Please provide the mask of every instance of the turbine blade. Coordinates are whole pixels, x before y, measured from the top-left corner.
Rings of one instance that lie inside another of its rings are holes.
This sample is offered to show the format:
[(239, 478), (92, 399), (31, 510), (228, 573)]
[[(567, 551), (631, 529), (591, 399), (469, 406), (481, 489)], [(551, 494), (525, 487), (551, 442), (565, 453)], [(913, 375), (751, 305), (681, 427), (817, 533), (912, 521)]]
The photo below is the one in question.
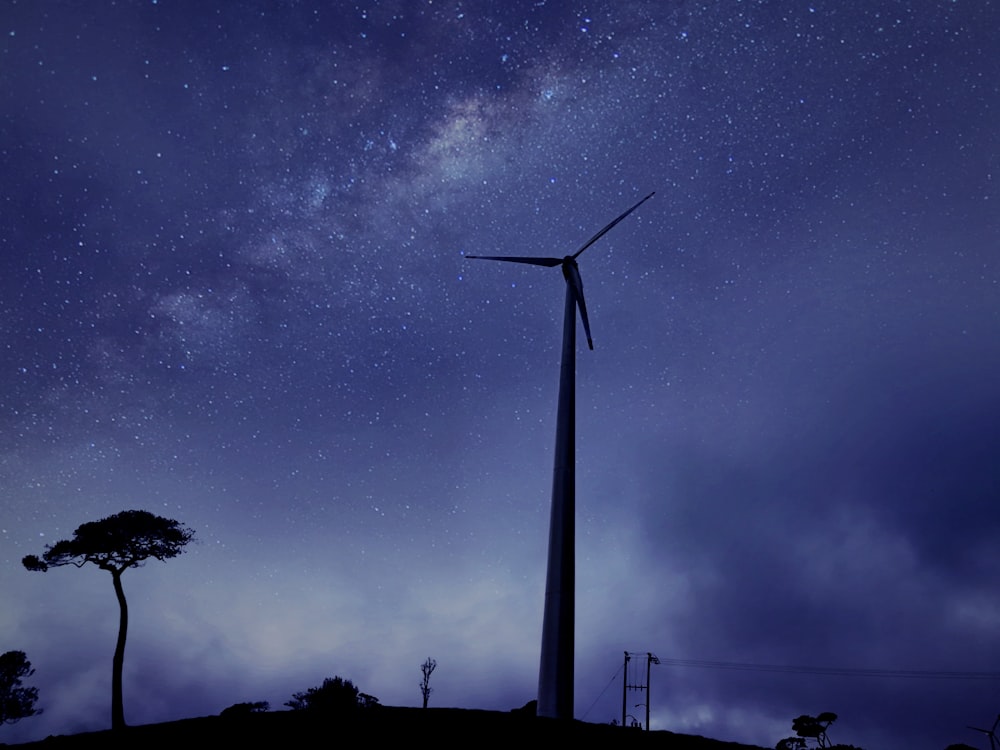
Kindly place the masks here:
[(574, 261), (568, 261), (563, 267), (565, 278), (571, 289), (581, 316), (588, 344), (590, 351), (594, 349), (593, 343), (583, 290), (582, 278), (579, 273), (578, 267)]
[(580, 312), (585, 332), (590, 351), (594, 349), (589, 322), (584, 298), (581, 290), (579, 294), (576, 298)]
[(571, 256), (575, 259), (585, 250), (593, 244), (647, 200), (652, 197), (655, 193), (654, 191), (642, 199), (603, 228), (588, 241), (575, 253)]
[(541, 258), (510, 256), (477, 256), (467, 255), (466, 258), (471, 259), (481, 259), (519, 263), (549, 267), (554, 267), (563, 264), (563, 259), (559, 258)]

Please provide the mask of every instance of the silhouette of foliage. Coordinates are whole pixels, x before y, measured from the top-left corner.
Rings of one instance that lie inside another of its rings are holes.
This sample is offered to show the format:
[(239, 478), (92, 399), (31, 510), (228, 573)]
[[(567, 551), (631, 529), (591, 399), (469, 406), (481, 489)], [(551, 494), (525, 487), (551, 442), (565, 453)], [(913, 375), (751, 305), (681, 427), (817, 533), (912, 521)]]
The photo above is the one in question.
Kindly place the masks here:
[(805, 738), (809, 738), (816, 739), (819, 747), (824, 748), (828, 747), (830, 743), (827, 737), (827, 730), (830, 724), (837, 719), (836, 714), (829, 712), (824, 712), (815, 717), (804, 715), (797, 717), (793, 722), (792, 727), (798, 736)]
[(34, 672), (23, 651), (10, 651), (0, 655), (0, 725), (8, 723), (12, 724), (22, 719), (42, 713), (42, 709), (34, 708), (38, 698), (38, 689), (31, 687), (21, 687), (23, 678), (31, 676)]
[(350, 713), (359, 709), (371, 708), (380, 704), (375, 696), (359, 692), (358, 688), (349, 680), (345, 680), (338, 676), (324, 679), (322, 686), (310, 688), (303, 692), (295, 693), (292, 699), (284, 704), (295, 710), (304, 710), (321, 712), (334, 715)]
[(255, 713), (262, 713), (266, 712), (270, 709), (270, 705), (268, 701), (260, 701), (256, 702), (244, 702), (235, 704), (228, 707), (221, 712), (220, 716), (230, 718), (236, 718)]
[(113, 660), (112, 693), (112, 729), (125, 728), (122, 692), (122, 674), (128, 619), (127, 605), (120, 577), (127, 568), (141, 567), (147, 559), (154, 558), (163, 561), (178, 556), (193, 538), (193, 532), (177, 521), (160, 517), (146, 511), (130, 510), (94, 522), (84, 523), (76, 529), (72, 539), (59, 541), (46, 547), (42, 556), (28, 555), (21, 562), (27, 570), (44, 572), (53, 567), (72, 565), (79, 568), (89, 562), (111, 573), (120, 611), (119, 631)]
[(833, 745), (827, 735), (828, 728), (837, 718), (837, 714), (830, 712), (824, 712), (816, 716), (802, 715), (793, 720), (792, 727), (797, 736), (782, 739), (776, 745), (776, 750), (805, 750), (809, 747), (808, 740), (815, 740), (817, 747), (829, 750), (863, 750), (854, 746), (841, 744)]
[(420, 688), (423, 700), (423, 708), (427, 709), (429, 696), (434, 691), (429, 685), (430, 677), (437, 665), (436, 660), (429, 657), (421, 666), (423, 678), (419, 686)]

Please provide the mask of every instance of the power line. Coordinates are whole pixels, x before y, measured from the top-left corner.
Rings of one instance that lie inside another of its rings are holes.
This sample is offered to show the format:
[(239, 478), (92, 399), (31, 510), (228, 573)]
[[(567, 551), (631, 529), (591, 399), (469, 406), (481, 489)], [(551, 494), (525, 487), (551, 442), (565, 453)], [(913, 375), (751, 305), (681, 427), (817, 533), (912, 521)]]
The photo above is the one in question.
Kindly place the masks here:
[(1000, 672), (987, 672), (927, 670), (879, 669), (782, 665), (686, 659), (660, 658), (661, 663), (667, 666), (765, 672), (793, 674), (808, 674), (815, 675), (923, 679), (996, 680), (1000, 680)]
[[(1000, 672), (945, 670), (919, 670), (830, 667), (791, 665), (782, 665), (691, 659), (661, 658), (659, 662), (663, 665), (684, 668), (697, 668), (809, 675), (884, 678), (985, 681), (1000, 680)], [(608, 683), (583, 715), (583, 719), (591, 712), (625, 668), (618, 666)]]
[(590, 712), (596, 705), (615, 681), (620, 673), (624, 672), (624, 666), (618, 666), (605, 687), (597, 697), (591, 704), (589, 708), (585, 711), (581, 717), (581, 719), (585, 719)]

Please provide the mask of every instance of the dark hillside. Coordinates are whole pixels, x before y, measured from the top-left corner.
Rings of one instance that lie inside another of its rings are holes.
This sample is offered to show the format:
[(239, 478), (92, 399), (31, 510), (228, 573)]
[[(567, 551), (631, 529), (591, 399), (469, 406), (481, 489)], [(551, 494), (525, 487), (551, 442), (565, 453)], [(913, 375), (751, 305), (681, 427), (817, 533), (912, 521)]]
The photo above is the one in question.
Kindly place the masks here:
[(343, 717), (318, 716), (306, 711), (283, 711), (244, 715), (232, 718), (215, 716), (182, 720), (168, 723), (129, 727), (116, 734), (110, 730), (69, 736), (55, 736), (15, 747), (38, 747), (76, 750), (116, 747), (153, 747), (193, 749), (203, 747), (294, 747), (297, 741), (313, 746), (319, 738), (372, 742), (398, 742), (403, 737), (409, 744), (424, 739), (438, 748), (465, 747), (488, 739), (492, 744), (563, 742), (569, 740), (578, 746), (613, 747), (627, 737), (630, 747), (645, 747), (672, 750), (762, 750), (758, 747), (660, 731), (648, 732), (603, 724), (592, 724), (576, 721), (567, 723), (518, 714), (475, 710), (402, 708), (382, 706)]

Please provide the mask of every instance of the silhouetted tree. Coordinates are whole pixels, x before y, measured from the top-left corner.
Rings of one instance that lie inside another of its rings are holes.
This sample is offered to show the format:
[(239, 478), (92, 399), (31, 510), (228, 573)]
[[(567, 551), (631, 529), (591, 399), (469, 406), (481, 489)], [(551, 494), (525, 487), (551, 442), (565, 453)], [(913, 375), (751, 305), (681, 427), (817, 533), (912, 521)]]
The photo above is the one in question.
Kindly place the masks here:
[(816, 740), (817, 747), (829, 750), (862, 750), (850, 745), (832, 745), (827, 735), (827, 728), (837, 719), (837, 715), (831, 712), (824, 712), (815, 717), (807, 715), (800, 716), (793, 720), (792, 727), (797, 736), (783, 739), (776, 744), (776, 750), (805, 750), (809, 747), (808, 740)]
[(429, 657), (421, 666), (423, 677), (422, 681), (419, 686), (422, 694), (423, 702), (423, 708), (427, 709), (429, 696), (434, 691), (429, 685), (430, 677), (436, 667), (436, 660)]
[(268, 701), (259, 701), (257, 702), (243, 702), (232, 705), (223, 710), (220, 714), (221, 717), (232, 718), (237, 718), (256, 713), (261, 713), (269, 711), (270, 706)]
[(306, 691), (293, 694), (293, 699), (284, 704), (295, 710), (316, 711), (335, 715), (349, 713), (359, 709), (376, 707), (380, 703), (375, 696), (359, 692), (358, 688), (349, 680), (345, 680), (338, 676), (332, 678), (326, 678), (320, 687), (310, 688)]
[(31, 687), (21, 687), (23, 678), (31, 676), (34, 672), (23, 651), (10, 651), (0, 655), (0, 725), (8, 723), (13, 724), (21, 719), (42, 713), (42, 709), (34, 708), (38, 698), (38, 689)]
[(31, 555), (24, 557), (22, 563), (28, 570), (45, 572), (50, 568), (71, 565), (79, 568), (90, 562), (111, 574), (120, 610), (119, 632), (113, 659), (112, 692), (112, 729), (119, 729), (125, 726), (122, 691), (122, 673), (128, 621), (127, 604), (121, 582), (122, 573), (129, 568), (141, 567), (148, 558), (164, 561), (180, 554), (193, 537), (193, 532), (177, 521), (160, 517), (146, 511), (130, 510), (93, 522), (83, 524), (76, 529), (72, 539), (59, 541), (47, 547), (41, 558)]
[(380, 703), (378, 698), (372, 695), (365, 693), (358, 693), (358, 707), (362, 709), (378, 707)]

